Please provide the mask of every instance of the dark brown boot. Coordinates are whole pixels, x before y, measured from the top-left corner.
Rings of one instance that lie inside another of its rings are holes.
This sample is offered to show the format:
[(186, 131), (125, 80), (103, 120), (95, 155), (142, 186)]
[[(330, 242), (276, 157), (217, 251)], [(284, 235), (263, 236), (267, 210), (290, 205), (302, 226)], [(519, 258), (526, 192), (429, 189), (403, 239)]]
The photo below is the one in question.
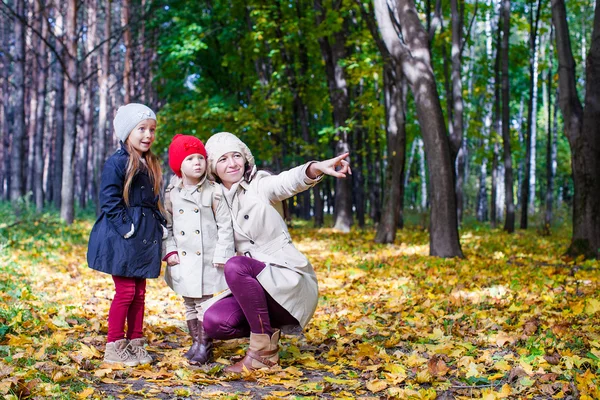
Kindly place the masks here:
[(208, 337), (205, 332), (203, 326), (202, 321), (198, 321), (198, 337), (197, 335), (198, 346), (195, 353), (191, 359), (190, 357), (190, 364), (205, 364), (212, 360), (213, 344), (213, 339)]
[(197, 339), (198, 335), (198, 323), (200, 322), (195, 318), (191, 320), (187, 320), (188, 329), (193, 342), (191, 348), (183, 355), (188, 359), (192, 358), (196, 352), (199, 344)]
[(268, 334), (250, 334), (250, 344), (245, 356), (242, 360), (226, 368), (225, 367), (225, 372), (236, 373), (241, 373), (245, 369), (249, 371), (264, 368), (271, 368), (278, 365), (279, 356), (278, 353), (279, 348), (278, 344), (280, 336), (280, 331), (276, 330), (270, 338)]

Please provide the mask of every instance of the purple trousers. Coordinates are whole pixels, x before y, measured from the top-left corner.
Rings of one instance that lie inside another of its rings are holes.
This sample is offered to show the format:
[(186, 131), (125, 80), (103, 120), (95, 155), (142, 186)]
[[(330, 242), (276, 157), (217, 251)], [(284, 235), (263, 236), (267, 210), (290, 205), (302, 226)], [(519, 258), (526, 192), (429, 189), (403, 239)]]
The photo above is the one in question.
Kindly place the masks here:
[(234, 256), (225, 264), (224, 271), (226, 281), (233, 295), (219, 301), (209, 308), (204, 314), (203, 325), (206, 334), (211, 338), (224, 340), (249, 336), (249, 333), (264, 334), (272, 335), (274, 329), (286, 325), (298, 325), (298, 321), (286, 310), (280, 305), (265, 291), (256, 277), (265, 267), (264, 263), (245, 256)]

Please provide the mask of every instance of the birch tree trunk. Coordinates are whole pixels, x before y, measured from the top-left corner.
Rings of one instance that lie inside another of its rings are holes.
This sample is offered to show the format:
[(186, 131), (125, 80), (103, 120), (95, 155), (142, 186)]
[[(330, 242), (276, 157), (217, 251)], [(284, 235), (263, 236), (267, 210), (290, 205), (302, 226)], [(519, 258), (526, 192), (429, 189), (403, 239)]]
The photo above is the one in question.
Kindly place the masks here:
[(505, 199), (505, 219), (504, 230), (510, 233), (514, 232), (515, 226), (515, 215), (513, 189), (513, 180), (512, 157), (510, 138), (510, 115), (509, 102), (510, 98), (509, 83), (509, 46), (511, 1), (509, 0), (503, 0), (501, 4), (502, 32), (501, 51), (502, 85), (502, 129), (503, 147)]
[(521, 214), (520, 229), (527, 229), (528, 225), (528, 215), (533, 213), (535, 197), (535, 170), (536, 148), (535, 148), (537, 129), (537, 65), (538, 61), (537, 52), (537, 35), (540, 16), (541, 4), (541, 0), (538, 0), (536, 12), (536, 17), (533, 16), (534, 10), (530, 9), (530, 56), (529, 71), (530, 75), (529, 84), (529, 91), (526, 140), (525, 171), (521, 187)]

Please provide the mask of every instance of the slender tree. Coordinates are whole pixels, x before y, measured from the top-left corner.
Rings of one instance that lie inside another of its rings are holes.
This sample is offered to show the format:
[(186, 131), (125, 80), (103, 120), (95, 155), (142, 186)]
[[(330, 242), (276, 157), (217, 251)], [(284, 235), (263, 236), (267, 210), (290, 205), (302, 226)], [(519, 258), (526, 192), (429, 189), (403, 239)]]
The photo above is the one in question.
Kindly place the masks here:
[(16, 0), (16, 14), (19, 20), (15, 22), (15, 26), (14, 79), (14, 102), (12, 139), (11, 154), (11, 174), (10, 197), (13, 202), (23, 195), (24, 183), (24, 142), (26, 137), (25, 133), (25, 55), (25, 33), (26, 29), (25, 0)]
[(77, 129), (78, 81), (77, 66), (78, 62), (77, 47), (77, 12), (78, 4), (77, 0), (69, 0), (67, 7), (66, 32), (67, 75), (66, 84), (66, 111), (65, 138), (63, 146), (63, 160), (60, 216), (62, 220), (70, 225), (74, 220), (74, 194), (75, 190), (74, 183), (74, 169)]
[(504, 175), (505, 203), (506, 212), (504, 230), (510, 233), (514, 232), (515, 226), (515, 211), (513, 190), (513, 180), (512, 155), (510, 137), (510, 108), (509, 103), (510, 99), (509, 80), (509, 47), (510, 25), (511, 4), (510, 0), (502, 0), (501, 7), (502, 28), (501, 53), (501, 61), (502, 79), (501, 83), (502, 101), (502, 133), (503, 145)]

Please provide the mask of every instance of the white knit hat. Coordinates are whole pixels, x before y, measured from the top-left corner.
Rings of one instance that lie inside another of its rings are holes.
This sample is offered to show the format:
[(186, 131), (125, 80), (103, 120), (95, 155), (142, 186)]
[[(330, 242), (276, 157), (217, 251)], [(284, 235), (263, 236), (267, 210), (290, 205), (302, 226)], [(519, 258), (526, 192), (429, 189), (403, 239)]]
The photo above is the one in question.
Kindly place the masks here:
[(118, 108), (113, 123), (116, 137), (124, 143), (133, 129), (142, 121), (148, 119), (152, 119), (156, 121), (156, 115), (150, 108), (145, 105), (137, 103), (131, 103)]
[(250, 150), (246, 144), (233, 134), (228, 132), (220, 132), (211, 136), (205, 143), (205, 147), (208, 157), (208, 171), (210, 179), (215, 179), (216, 175), (216, 163), (220, 157), (229, 152), (233, 152), (233, 151), (241, 153), (250, 167), (250, 170), (253, 170), (255, 166), (255, 160)]

